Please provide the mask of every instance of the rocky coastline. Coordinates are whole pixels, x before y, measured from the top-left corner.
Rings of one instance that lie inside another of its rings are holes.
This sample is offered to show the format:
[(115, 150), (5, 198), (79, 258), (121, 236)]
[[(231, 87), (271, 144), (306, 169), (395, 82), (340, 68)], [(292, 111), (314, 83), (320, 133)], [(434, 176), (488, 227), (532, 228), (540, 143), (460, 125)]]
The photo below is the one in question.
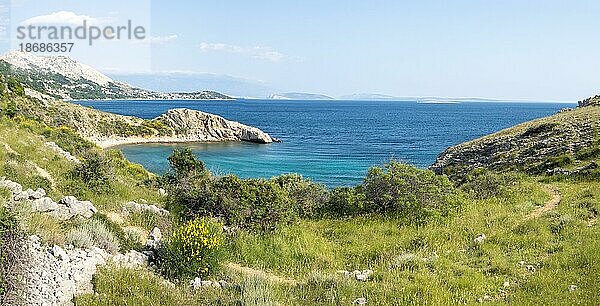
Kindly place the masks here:
[(107, 136), (93, 136), (88, 138), (102, 148), (112, 147), (127, 144), (158, 143), (176, 143), (209, 142), (239, 141), (263, 144), (268, 144), (280, 141), (259, 129), (233, 121), (227, 120), (219, 116), (199, 111), (181, 108), (183, 109), (171, 109), (164, 114), (150, 121), (151, 122), (161, 125), (169, 131), (166, 135), (134, 136), (121, 137), (113, 135)]

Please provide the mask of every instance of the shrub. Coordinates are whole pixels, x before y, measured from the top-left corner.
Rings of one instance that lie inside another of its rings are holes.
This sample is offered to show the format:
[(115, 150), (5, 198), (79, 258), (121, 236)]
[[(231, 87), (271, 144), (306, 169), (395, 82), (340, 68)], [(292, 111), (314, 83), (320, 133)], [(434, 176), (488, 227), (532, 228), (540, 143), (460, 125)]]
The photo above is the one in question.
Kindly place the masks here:
[(219, 263), (222, 256), (221, 248), (224, 242), (224, 236), (221, 223), (209, 218), (200, 218), (187, 222), (175, 230), (161, 247), (159, 250), (157, 258), (157, 265), (161, 273), (169, 279), (174, 279), (185, 280), (197, 277), (204, 277), (215, 272), (219, 267)]
[(232, 225), (251, 230), (260, 231), (272, 231), (280, 224), (288, 224), (298, 218), (298, 211), (291, 200), (278, 184), (268, 181), (260, 179), (253, 179), (243, 180), (235, 176), (228, 176), (217, 179), (212, 183), (213, 195), (209, 198), (213, 202), (208, 202), (209, 206), (204, 206), (205, 210), (199, 214), (205, 216), (212, 215), (223, 218), (228, 225)]
[(109, 188), (112, 177), (113, 171), (109, 160), (99, 153), (95, 151), (88, 151), (86, 154), (85, 159), (71, 171), (73, 177), (83, 182), (87, 187), (96, 192), (100, 193), (104, 192)]
[(87, 220), (78, 226), (72, 229), (67, 233), (66, 242), (76, 247), (87, 248), (97, 247), (109, 251), (107, 252), (116, 253), (119, 249), (119, 241), (103, 222), (97, 219), (90, 219), (92, 220)]
[(16, 291), (20, 282), (19, 275), (24, 263), (25, 257), (23, 251), (23, 235), (21, 231), (18, 227), (17, 222), (13, 215), (4, 208), (0, 206), (0, 305), (11, 305), (17, 298)]
[(11, 77), (12, 78), (8, 78), (7, 83), (7, 85), (10, 91), (16, 95), (23, 96), (24, 96), (25, 92), (23, 87), (21, 83), (17, 80), (16, 79)]
[(366, 197), (360, 186), (355, 188), (345, 187), (336, 188), (332, 190), (328, 200), (319, 212), (319, 216), (326, 217), (343, 217), (354, 216), (366, 212), (365, 209)]
[[(166, 175), (169, 192), (168, 209), (173, 212), (188, 220), (198, 217), (212, 217), (219, 218), (227, 225), (258, 231), (272, 231), (280, 224), (285, 224), (297, 220), (300, 211), (309, 211), (298, 208), (294, 200), (285, 189), (294, 190), (300, 190), (305, 187), (294, 187), (287, 179), (282, 181), (258, 179), (241, 179), (233, 175), (221, 177), (212, 177), (201, 162), (188, 150), (176, 150), (169, 159), (175, 174)], [(296, 182), (309, 186), (304, 180)], [(312, 206), (305, 200), (306, 207)], [(302, 195), (298, 195), (299, 200)]]
[(483, 168), (475, 169), (464, 176), (460, 186), (461, 189), (469, 193), (477, 199), (482, 200), (500, 196), (507, 186), (510, 186), (515, 180), (510, 178), (505, 174), (501, 174), (490, 171)]
[(168, 158), (170, 165), (174, 172), (176, 178), (190, 177), (191, 176), (208, 174), (204, 163), (195, 157), (191, 149), (187, 148), (182, 149), (175, 149), (169, 158)]
[(286, 174), (288, 175), (283, 175), (273, 178), (272, 181), (279, 185), (291, 198), (299, 212), (300, 217), (313, 217), (323, 204), (328, 202), (329, 195), (328, 191), (324, 185), (311, 182), (309, 179), (304, 179), (301, 175), (295, 174)]
[(16, 115), (18, 111), (17, 105), (16, 102), (11, 100), (6, 103), (2, 110), (2, 114), (7, 117), (10, 118), (14, 118)]
[(375, 167), (371, 168), (363, 184), (364, 191), (368, 201), (368, 211), (391, 214), (406, 219), (412, 223), (421, 224), (429, 219), (447, 215), (458, 207), (461, 201), (459, 193), (447, 177), (435, 175), (432, 171), (418, 169), (393, 160), (383, 168)]
[(133, 249), (137, 250), (141, 250), (143, 247), (139, 241), (139, 237), (135, 237), (125, 232), (121, 226), (116, 223), (112, 221), (105, 215), (100, 213), (96, 213), (91, 220), (96, 220), (102, 223), (110, 233), (112, 233), (115, 239), (117, 240), (119, 249), (122, 252), (126, 252)]
[(58, 128), (54, 128), (46, 127), (41, 133), (49, 140), (54, 142), (63, 149), (73, 154), (77, 152), (86, 152), (96, 146), (94, 144), (84, 139), (71, 129), (67, 127), (63, 126)]

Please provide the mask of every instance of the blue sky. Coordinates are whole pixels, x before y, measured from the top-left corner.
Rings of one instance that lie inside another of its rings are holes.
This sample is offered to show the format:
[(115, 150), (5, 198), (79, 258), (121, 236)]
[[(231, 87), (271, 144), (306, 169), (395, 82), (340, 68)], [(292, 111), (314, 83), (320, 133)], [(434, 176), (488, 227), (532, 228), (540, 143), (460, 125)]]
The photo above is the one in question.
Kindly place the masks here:
[(600, 92), (600, 80), (596, 72), (600, 70), (600, 40), (597, 33), (600, 28), (600, 1), (466, 1), (333, 1), (329, 0), (279, 1), (154, 1), (142, 0), (124, 1), (108, 0), (98, 1), (14, 0), (11, 6), (12, 26), (32, 17), (65, 11), (100, 19), (111, 17), (114, 21), (131, 19), (149, 28), (152, 38), (151, 43), (118, 49), (100, 45), (92, 50), (74, 52), (72, 56), (104, 71), (183, 71), (224, 74), (260, 81), (282, 90), (323, 93), (335, 96), (356, 93), (378, 93), (401, 96), (484, 97), (492, 98), (573, 101)]

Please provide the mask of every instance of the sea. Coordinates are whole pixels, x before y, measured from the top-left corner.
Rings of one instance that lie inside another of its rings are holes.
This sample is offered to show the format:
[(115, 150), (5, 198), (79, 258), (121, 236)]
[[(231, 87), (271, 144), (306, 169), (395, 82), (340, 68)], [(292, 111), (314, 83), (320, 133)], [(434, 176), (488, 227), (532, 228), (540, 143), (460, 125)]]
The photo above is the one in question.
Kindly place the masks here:
[(566, 107), (575, 107), (574, 103), (520, 102), (460, 102), (380, 101), (342, 101), (334, 100), (306, 101), (238, 99), (234, 100), (166, 101), (78, 101), (79, 104), (105, 111), (125, 115), (132, 115), (147, 119), (155, 118), (171, 108), (188, 108), (211, 113), (261, 129), (283, 142), (264, 145), (240, 142), (169, 144), (145, 144), (125, 145), (117, 147), (130, 160), (157, 174), (163, 174), (170, 169), (167, 158), (175, 148), (188, 147), (217, 175), (235, 174), (245, 178), (268, 178), (287, 173), (297, 173), (329, 187), (357, 185), (361, 183), (370, 167), (383, 165), (391, 160), (397, 160), (422, 168), (427, 168), (448, 147), (498, 131), (526, 121), (551, 115)]

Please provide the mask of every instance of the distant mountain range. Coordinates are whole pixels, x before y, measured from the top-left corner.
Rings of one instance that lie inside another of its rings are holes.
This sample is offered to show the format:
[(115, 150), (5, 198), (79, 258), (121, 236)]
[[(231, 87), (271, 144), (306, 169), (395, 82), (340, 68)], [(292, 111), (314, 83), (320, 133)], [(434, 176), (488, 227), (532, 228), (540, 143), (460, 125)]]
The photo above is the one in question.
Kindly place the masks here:
[(289, 92), (291, 93), (287, 93), (273, 94), (269, 96), (270, 99), (283, 100), (334, 100), (335, 98), (325, 95), (321, 94), (305, 93), (293, 92)]
[(196, 91), (201, 88), (223, 93), (228, 96), (243, 98), (258, 98), (262, 99), (267, 98), (276, 90), (264, 82), (224, 75), (205, 73), (183, 72), (158, 72), (156, 73), (108, 73), (114, 79), (122, 81), (134, 86), (160, 92), (191, 92)]
[(212, 91), (204, 91), (167, 93), (139, 88), (119, 81), (114, 80), (91, 67), (64, 56), (39, 56), (29, 53), (13, 51), (0, 56), (0, 70), (20, 81), (30, 93), (68, 100), (97, 99), (231, 99), (231, 97)]

